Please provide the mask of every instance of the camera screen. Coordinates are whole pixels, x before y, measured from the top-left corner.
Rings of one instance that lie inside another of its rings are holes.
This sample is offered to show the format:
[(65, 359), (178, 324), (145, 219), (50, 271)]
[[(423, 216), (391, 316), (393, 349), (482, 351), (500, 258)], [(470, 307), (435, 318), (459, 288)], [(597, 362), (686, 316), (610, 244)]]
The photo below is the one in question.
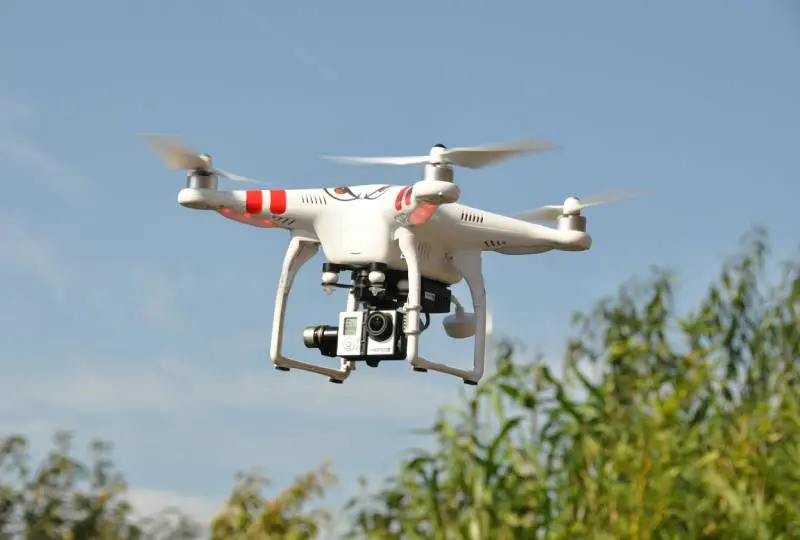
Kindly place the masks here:
[(357, 327), (357, 317), (345, 317), (343, 325), (343, 335), (346, 336), (355, 335)]

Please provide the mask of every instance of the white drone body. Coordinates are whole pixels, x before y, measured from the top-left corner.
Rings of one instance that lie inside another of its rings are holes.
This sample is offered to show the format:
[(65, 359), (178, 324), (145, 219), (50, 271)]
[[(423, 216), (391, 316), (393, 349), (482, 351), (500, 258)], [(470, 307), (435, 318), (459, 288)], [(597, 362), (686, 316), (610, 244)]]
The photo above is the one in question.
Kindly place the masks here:
[[(285, 372), (293, 368), (326, 375), (332, 383), (344, 382), (357, 364), (345, 351), (361, 343), (349, 340), (340, 328), (318, 326), (305, 331), (306, 346), (327, 350), (320, 342), (325, 334), (339, 333), (338, 349), (328, 345), (326, 356), (339, 356), (339, 367), (335, 368), (289, 358), (283, 354), (284, 323), (288, 297), (297, 271), (321, 249), (325, 259), (321, 281), (324, 289), (348, 288), (347, 310), (340, 315), (340, 326), (348, 324), (347, 318), (363, 310), (380, 309), (391, 315), (395, 309), (402, 319), (398, 335), (402, 349), (382, 349), (391, 360), (399, 351), (417, 372), (436, 371), (460, 377), (468, 384), (477, 384), (483, 375), (487, 336), (486, 294), (482, 269), (482, 255), (486, 252), (514, 255), (539, 254), (552, 250), (585, 252), (592, 244), (581, 209), (612, 200), (608, 197), (582, 202), (570, 196), (563, 205), (548, 206), (513, 217), (459, 204), (460, 189), (453, 181), (453, 165), (478, 168), (514, 155), (553, 149), (554, 145), (538, 142), (447, 150), (443, 145), (435, 145), (428, 156), (391, 158), (335, 158), (347, 162), (402, 165), (424, 164), (422, 179), (408, 185), (377, 184), (326, 188), (286, 189), (217, 190), (217, 177), (243, 181), (248, 179), (212, 168), (210, 156), (194, 153), (175, 140), (162, 136), (147, 136), (150, 143), (172, 169), (188, 169), (187, 186), (178, 193), (178, 203), (185, 207), (216, 212), (224, 217), (256, 228), (289, 230), (290, 238), (277, 290), (270, 349), (271, 358), (276, 368)], [(424, 359), (420, 351), (421, 315), (450, 313), (451, 303), (456, 309), (443, 320), (446, 333), (456, 339), (474, 337), (473, 367), (464, 369)], [(467, 313), (464, 306), (448, 289), (463, 279), (470, 290), (473, 313)], [(354, 334), (367, 336), (366, 319), (351, 327)], [(556, 228), (529, 222), (534, 221), (556, 221)], [(340, 284), (340, 273), (351, 272), (351, 278)], [(378, 361), (367, 361), (368, 365), (377, 366)]]

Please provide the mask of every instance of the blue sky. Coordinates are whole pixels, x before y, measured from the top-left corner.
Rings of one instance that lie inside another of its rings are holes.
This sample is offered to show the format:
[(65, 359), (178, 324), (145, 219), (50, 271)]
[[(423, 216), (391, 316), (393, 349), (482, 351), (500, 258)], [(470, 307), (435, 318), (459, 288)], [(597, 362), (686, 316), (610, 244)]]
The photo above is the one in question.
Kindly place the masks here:
[[(485, 258), (487, 288), (497, 334), (518, 338), (558, 358), (571, 315), (655, 264), (674, 267), (688, 301), (697, 296), (752, 223), (769, 227), (777, 253), (786, 255), (797, 246), (797, 202), (800, 198), (800, 9), (789, 1), (706, 0), (651, 3), (617, 0), (598, 2), (451, 1), (271, 3), (241, 0), (26, 2), (0, 2), (0, 151), (3, 190), (0, 196), (0, 432), (29, 434), (40, 453), (55, 428), (74, 429), (82, 445), (90, 437), (110, 438), (143, 511), (173, 501), (203, 519), (222, 501), (236, 471), (259, 465), (279, 484), (331, 457), (343, 483), (330, 500), (332, 504), (353, 493), (358, 474), (380, 479), (404, 448), (419, 443), (403, 431), (428, 425), (438, 405), (457, 399), (464, 385), (450, 377), (414, 374), (405, 364), (359, 370), (341, 387), (310, 373), (275, 373), (267, 356), (274, 292), (288, 238), (284, 232), (257, 230), (176, 205), (183, 174), (165, 171), (135, 135), (142, 132), (177, 133), (213, 156), (220, 167), (282, 187), (414, 181), (416, 168), (347, 167), (319, 159), (322, 154), (424, 154), (432, 144), (470, 145), (533, 137), (555, 140), (564, 150), (508, 162), (480, 171), (457, 171), (464, 203), (509, 213), (620, 188), (652, 189), (650, 197), (593, 210), (588, 217), (595, 244), (590, 252)], [(286, 351), (313, 359), (301, 343), (302, 327), (334, 321), (345, 297), (326, 297), (319, 287), (320, 256), (302, 270), (290, 307)], [(424, 342), (432, 358), (470, 363), (470, 345), (437, 337)]]

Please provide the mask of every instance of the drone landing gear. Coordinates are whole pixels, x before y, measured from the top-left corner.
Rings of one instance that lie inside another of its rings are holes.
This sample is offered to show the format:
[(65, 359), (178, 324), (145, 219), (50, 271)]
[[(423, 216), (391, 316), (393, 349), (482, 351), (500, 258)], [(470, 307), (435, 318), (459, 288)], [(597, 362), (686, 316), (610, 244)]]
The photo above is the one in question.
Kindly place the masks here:
[(459, 369), (445, 364), (428, 361), (419, 355), (419, 318), (417, 314), (421, 308), (421, 279), (415, 235), (408, 229), (402, 228), (397, 230), (396, 237), (400, 249), (406, 261), (408, 272), (408, 296), (405, 312), (411, 312), (407, 319), (407, 358), (415, 372), (425, 372), (430, 370), (461, 377), (466, 385), (476, 385), (483, 375), (486, 349), (486, 295), (482, 271), (481, 253), (479, 251), (457, 253), (453, 258), (453, 264), (463, 276), (470, 290), (476, 318), (476, 331), (474, 339), (474, 354), (472, 370)]
[(328, 376), (331, 383), (342, 384), (348, 377), (353, 368), (352, 362), (341, 360), (340, 369), (327, 368), (314, 364), (284, 357), (282, 353), (282, 346), (286, 308), (286, 303), (295, 277), (299, 269), (317, 253), (319, 247), (317, 242), (298, 236), (293, 236), (288, 247), (283, 264), (277, 292), (270, 349), (270, 355), (276, 369), (282, 371), (288, 371), (293, 368)]

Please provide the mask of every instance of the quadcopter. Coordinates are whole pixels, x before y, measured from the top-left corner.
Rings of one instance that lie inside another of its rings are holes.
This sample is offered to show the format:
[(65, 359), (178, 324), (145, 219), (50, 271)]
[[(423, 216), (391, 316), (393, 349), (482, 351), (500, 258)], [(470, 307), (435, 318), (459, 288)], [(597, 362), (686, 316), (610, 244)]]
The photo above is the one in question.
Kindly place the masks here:
[[(551, 151), (558, 146), (542, 140), (476, 147), (448, 148), (441, 144), (433, 145), (428, 155), (399, 157), (328, 157), (347, 164), (422, 165), (422, 179), (407, 185), (382, 184), (296, 189), (218, 190), (218, 178), (259, 183), (254, 180), (215, 168), (209, 155), (194, 152), (174, 136), (144, 135), (146, 141), (171, 170), (187, 170), (186, 185), (178, 194), (178, 203), (185, 208), (210, 211), (237, 222), (263, 229), (281, 229), (291, 233), (278, 282), (269, 354), (277, 371), (303, 370), (323, 375), (341, 385), (361, 361), (374, 368), (384, 361), (406, 360), (416, 372), (434, 371), (459, 377), (468, 385), (477, 385), (483, 375), (487, 341), (487, 310), (482, 261), (485, 252), (512, 255), (540, 254), (553, 250), (576, 252), (590, 250), (592, 242), (582, 210), (626, 197), (618, 194), (582, 200), (570, 195), (561, 205), (549, 205), (511, 217), (460, 204), (460, 188), (454, 181), (454, 167), (477, 169), (518, 155)], [(307, 327), (303, 333), (304, 345), (326, 357), (340, 359), (338, 368), (297, 360), (283, 355), (284, 324), (288, 297), (298, 270), (321, 249), (324, 255), (320, 286), (329, 293), (339, 288), (347, 289), (346, 309), (339, 314), (338, 324)], [(445, 316), (442, 323), (448, 337), (458, 339), (474, 338), (473, 364), (470, 370), (428, 360), (420, 355), (420, 337), (436, 314)], [(450, 290), (463, 279), (471, 295), (472, 313)], [(533, 222), (555, 222), (554, 228)]]

